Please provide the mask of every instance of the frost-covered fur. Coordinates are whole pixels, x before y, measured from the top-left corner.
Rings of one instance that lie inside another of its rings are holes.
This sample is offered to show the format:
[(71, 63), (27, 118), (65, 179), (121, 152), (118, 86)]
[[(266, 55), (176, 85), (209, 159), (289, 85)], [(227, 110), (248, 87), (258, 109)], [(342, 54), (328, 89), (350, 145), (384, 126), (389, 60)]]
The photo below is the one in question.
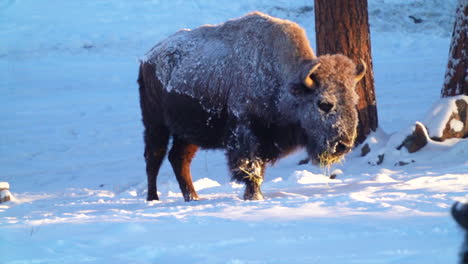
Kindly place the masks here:
[(453, 205), (452, 210), (452, 215), (453, 217), (460, 226), (464, 229), (465, 235), (465, 240), (462, 246), (460, 254), (460, 262), (458, 263), (464, 264), (468, 264), (468, 203), (462, 204), (457, 202)]
[[(357, 116), (356, 108), (357, 96), (354, 90), (356, 79), (356, 65), (344, 55), (315, 56), (303, 29), (293, 22), (271, 17), (255, 11), (243, 17), (216, 26), (208, 25), (192, 30), (182, 30), (162, 41), (151, 50), (141, 65), (139, 78), (141, 106), (145, 128), (145, 153), (148, 177), (148, 200), (158, 199), (156, 191), (156, 178), (170, 136), (175, 140), (169, 157), (186, 201), (198, 198), (193, 188), (188, 167), (197, 147), (225, 149), (233, 179), (246, 183), (245, 199), (262, 199), (260, 188), (266, 164), (274, 161), (299, 147), (305, 147), (312, 160), (327, 163), (337, 160), (350, 150), (356, 136)], [(311, 78), (315, 84), (309, 88), (304, 85), (304, 78)]]

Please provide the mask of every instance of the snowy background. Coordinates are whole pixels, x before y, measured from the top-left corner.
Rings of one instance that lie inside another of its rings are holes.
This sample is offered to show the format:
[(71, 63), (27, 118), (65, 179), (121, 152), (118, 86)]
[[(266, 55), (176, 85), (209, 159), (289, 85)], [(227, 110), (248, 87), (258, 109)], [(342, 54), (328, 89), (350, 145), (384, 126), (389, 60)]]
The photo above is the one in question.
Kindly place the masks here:
[(396, 150), (392, 146), (400, 143), (415, 121), (422, 121), (439, 97), (446, 66), (455, 6), (455, 0), (369, 0), (372, 47), (380, 129), (368, 139), (376, 153), (387, 153), (382, 165), (374, 165), (375, 154), (359, 158), (359, 150), (349, 154), (344, 163), (332, 167), (343, 172), (331, 181), (322, 169), (309, 165), (296, 165), (306, 155), (300, 152), (286, 158), (267, 170), (263, 189), (265, 201), (242, 201), (243, 186), (231, 183), (222, 151), (200, 151), (192, 164), (194, 179), (201, 201), (184, 203), (168, 161), (163, 164), (158, 180), (161, 202), (146, 202), (146, 179), (143, 156), (142, 128), (136, 80), (139, 60), (154, 44), (181, 28), (194, 28), (203, 24), (216, 24), (255, 10), (295, 21), (305, 27), (314, 46), (315, 40), (312, 0), (285, 1), (249, 0), (225, 1), (206, 0), (202, 1), (162, 0), (128, 1), (120, 0), (68, 1), (0, 0), (0, 182), (9, 182), (14, 201), (0, 204), (0, 263), (230, 263), (455, 263), (462, 239), (461, 231), (449, 216), (450, 206), (457, 200), (465, 200), (468, 189), (468, 140), (451, 140), (442, 144), (432, 142), (416, 155)]

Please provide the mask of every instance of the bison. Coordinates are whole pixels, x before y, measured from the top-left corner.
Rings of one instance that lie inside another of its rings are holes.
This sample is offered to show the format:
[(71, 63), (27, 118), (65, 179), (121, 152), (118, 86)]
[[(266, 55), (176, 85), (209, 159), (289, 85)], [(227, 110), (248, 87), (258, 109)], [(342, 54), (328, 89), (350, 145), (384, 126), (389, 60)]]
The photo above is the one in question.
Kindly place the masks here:
[(468, 264), (468, 203), (462, 203), (456, 202), (452, 207), (452, 216), (455, 220), (463, 229), (465, 233), (465, 239), (460, 256), (460, 264)]
[(148, 185), (147, 200), (158, 200), (156, 181), (159, 169), (166, 154), (169, 141), (172, 137), (172, 147), (168, 156), (185, 201), (198, 200), (198, 196), (193, 186), (190, 165), (197, 149), (224, 149), (233, 181), (245, 183), (244, 200), (264, 199), (260, 187), (263, 180), (266, 165), (272, 163), (299, 148), (306, 148), (309, 157), (313, 162), (326, 165), (339, 160), (353, 147), (358, 120), (356, 106), (358, 98), (354, 85), (364, 76), (366, 69), (364, 62), (359, 68), (348, 58), (342, 55), (327, 55), (316, 57), (302, 28), (293, 22), (276, 18), (255, 11), (238, 19), (231, 20), (219, 25), (206, 25), (193, 30), (184, 29), (170, 36), (153, 47), (141, 62), (138, 80), (144, 133), (146, 169)]

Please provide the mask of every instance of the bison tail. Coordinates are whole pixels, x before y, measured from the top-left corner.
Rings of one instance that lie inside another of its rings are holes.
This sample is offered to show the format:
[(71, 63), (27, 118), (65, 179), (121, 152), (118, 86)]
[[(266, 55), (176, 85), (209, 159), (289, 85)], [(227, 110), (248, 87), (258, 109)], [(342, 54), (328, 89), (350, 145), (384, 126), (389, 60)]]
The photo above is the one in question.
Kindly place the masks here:
[(149, 62), (142, 61), (140, 64), (138, 79), (140, 100), (141, 111), (142, 111), (143, 122), (146, 128), (156, 125), (164, 125), (163, 116), (161, 104), (162, 100), (162, 84), (156, 76), (155, 65)]

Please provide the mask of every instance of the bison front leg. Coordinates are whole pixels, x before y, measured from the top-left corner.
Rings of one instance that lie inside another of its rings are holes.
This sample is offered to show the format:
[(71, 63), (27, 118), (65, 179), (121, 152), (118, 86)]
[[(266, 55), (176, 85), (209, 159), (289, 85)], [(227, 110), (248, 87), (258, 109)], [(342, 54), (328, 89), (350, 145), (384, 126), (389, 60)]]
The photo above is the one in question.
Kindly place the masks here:
[(264, 198), (260, 188), (263, 181), (266, 163), (266, 161), (256, 155), (257, 153), (257, 148), (258, 144), (255, 137), (247, 130), (242, 131), (237, 130), (233, 135), (228, 146), (227, 150), (228, 164), (232, 175), (232, 179), (238, 182), (243, 182), (246, 186), (243, 198), (246, 200), (261, 200)]
[(245, 191), (243, 196), (244, 200), (263, 200), (263, 195), (261, 191), (261, 185), (263, 181), (263, 177), (265, 168), (265, 162), (258, 158), (251, 159), (241, 159), (236, 162), (237, 165), (232, 167), (231, 170), (234, 179), (239, 182), (244, 182), (246, 186)]

